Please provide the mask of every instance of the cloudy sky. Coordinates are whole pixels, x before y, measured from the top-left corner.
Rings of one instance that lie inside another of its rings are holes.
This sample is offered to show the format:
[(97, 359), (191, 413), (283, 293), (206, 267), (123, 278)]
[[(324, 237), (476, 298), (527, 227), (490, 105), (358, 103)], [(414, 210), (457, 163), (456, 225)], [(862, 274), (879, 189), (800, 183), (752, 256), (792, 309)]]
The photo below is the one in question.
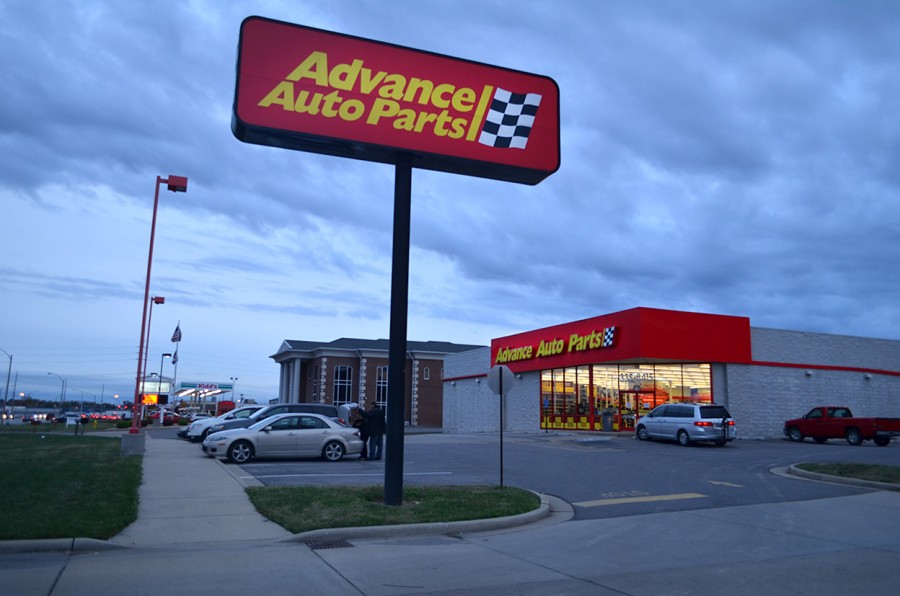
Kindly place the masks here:
[(155, 371), (180, 321), (178, 380), (227, 383), (232, 376), (244, 398), (268, 399), (277, 395), (278, 367), (270, 358), (284, 339), (328, 341), (342, 337), (387, 338), (389, 329), (394, 170), (391, 166), (244, 144), (230, 130), (239, 26), (246, 16), (258, 15), (549, 76), (561, 87), (561, 169), (536, 187), (419, 170), (413, 173), (408, 338), (486, 345), (495, 337), (639, 306), (749, 316), (752, 326), (900, 339), (900, 200), (900, 103), (900, 3), (887, 1), (565, 0), (550, 3), (489, 0), (278, 0), (227, 2), (216, 0), (0, 0), (0, 348), (13, 355), (10, 390), (54, 399), (67, 379), (68, 397), (133, 395), (155, 180), (173, 174), (189, 177), (188, 193), (161, 193), (150, 295), (167, 298), (153, 313), (148, 369)]

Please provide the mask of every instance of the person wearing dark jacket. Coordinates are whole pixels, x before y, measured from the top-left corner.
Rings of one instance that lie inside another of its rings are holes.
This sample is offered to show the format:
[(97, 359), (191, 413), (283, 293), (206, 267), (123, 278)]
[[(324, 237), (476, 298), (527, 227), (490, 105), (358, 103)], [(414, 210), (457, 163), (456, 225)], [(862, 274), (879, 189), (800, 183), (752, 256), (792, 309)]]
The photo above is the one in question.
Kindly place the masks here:
[(383, 436), (386, 429), (386, 424), (384, 410), (378, 405), (376, 401), (371, 401), (369, 410), (361, 412), (364, 419), (369, 438), (368, 455), (368, 460), (380, 460), (382, 456), (383, 444)]
[(360, 454), (360, 460), (367, 460), (369, 435), (368, 432), (368, 422), (364, 416), (363, 408), (357, 408), (354, 412), (352, 426), (358, 430), (360, 438), (363, 444), (361, 453)]

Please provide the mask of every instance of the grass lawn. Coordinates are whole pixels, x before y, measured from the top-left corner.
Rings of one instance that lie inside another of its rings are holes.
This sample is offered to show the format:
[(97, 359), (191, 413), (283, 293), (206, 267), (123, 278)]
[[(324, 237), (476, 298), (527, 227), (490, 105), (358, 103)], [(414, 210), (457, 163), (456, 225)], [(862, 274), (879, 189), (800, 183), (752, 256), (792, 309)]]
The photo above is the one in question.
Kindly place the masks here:
[(0, 434), (0, 509), (3, 513), (3, 522), (0, 526), (0, 539), (30, 539), (82, 537), (106, 539), (116, 534), (136, 519), (138, 503), (138, 489), (141, 479), (141, 460), (139, 456), (120, 458), (120, 442), (117, 437), (84, 436), (65, 433), (18, 432)]
[(297, 487), (254, 487), (247, 489), (250, 499), (261, 514), (293, 533), (326, 528), (355, 527), (433, 522), (446, 522), (507, 516), (532, 511), (539, 506), (540, 500), (535, 494), (522, 489), (494, 486), (480, 486), (404, 487), (402, 504), (395, 506), (384, 505), (383, 486), (349, 487), (323, 487), (301, 486)]
[(808, 463), (796, 465), (799, 468), (811, 472), (835, 476), (853, 478), (870, 481), (900, 484), (900, 467), (894, 466), (871, 464), (843, 463), (830, 463), (824, 464)]

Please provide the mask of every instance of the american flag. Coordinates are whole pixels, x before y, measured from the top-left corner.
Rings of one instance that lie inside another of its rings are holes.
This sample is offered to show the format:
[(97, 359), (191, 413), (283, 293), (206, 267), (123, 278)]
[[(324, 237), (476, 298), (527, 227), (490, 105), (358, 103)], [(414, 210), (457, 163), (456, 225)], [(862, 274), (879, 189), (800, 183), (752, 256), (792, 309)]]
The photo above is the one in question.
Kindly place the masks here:
[(171, 338), (171, 342), (176, 343), (181, 341), (182, 339), (182, 333), (180, 329), (180, 322), (176, 327), (176, 328)]

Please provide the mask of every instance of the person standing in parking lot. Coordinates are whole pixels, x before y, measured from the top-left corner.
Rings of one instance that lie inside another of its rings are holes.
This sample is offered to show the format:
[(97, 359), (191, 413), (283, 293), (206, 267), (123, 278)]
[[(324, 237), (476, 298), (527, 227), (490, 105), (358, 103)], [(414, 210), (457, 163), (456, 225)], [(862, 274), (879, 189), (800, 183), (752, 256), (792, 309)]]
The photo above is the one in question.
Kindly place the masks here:
[(363, 408), (354, 408), (354, 410), (352, 426), (358, 430), (359, 436), (363, 444), (360, 456), (360, 460), (366, 460), (368, 453), (368, 443), (369, 437), (368, 428), (369, 424), (364, 414)]
[(370, 404), (371, 408), (367, 411), (361, 413), (365, 419), (369, 437), (368, 456), (368, 460), (380, 460), (382, 455), (383, 443), (383, 436), (386, 429), (385, 415), (383, 410), (374, 399)]

